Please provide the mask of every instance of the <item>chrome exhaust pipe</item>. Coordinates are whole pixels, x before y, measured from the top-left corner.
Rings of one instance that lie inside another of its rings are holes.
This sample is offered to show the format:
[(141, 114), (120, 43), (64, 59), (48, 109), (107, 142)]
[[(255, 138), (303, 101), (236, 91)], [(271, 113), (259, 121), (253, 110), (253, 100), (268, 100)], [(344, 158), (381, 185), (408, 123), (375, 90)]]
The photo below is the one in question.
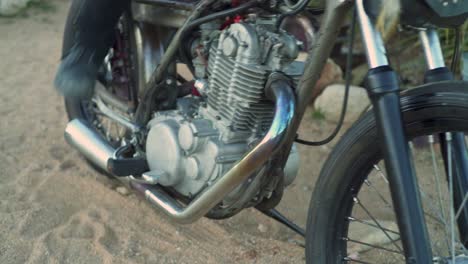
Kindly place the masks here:
[[(275, 113), (271, 127), (261, 142), (224, 175), (187, 205), (183, 205), (169, 195), (162, 186), (146, 184), (136, 181), (132, 181), (130, 177), (118, 177), (124, 184), (129, 185), (135, 192), (142, 194), (154, 206), (160, 209), (176, 222), (183, 223), (192, 223), (204, 216), (221, 201), (226, 195), (232, 191), (265, 163), (284, 143), (286, 132), (294, 117), (296, 102), (292, 89), (287, 81), (281, 78), (272, 81), (267, 87), (266, 94), (275, 101)], [(105, 171), (109, 171), (107, 166), (108, 160), (114, 156), (115, 149), (111, 146), (92, 128), (84, 120), (76, 119), (68, 123), (65, 132), (65, 137), (68, 143), (75, 147), (91, 161)]]
[(165, 212), (171, 218), (180, 223), (191, 223), (206, 215), (215, 206), (229, 193), (233, 190), (266, 162), (283, 144), (287, 130), (294, 116), (296, 104), (294, 95), (291, 87), (287, 81), (283, 79), (276, 79), (267, 86), (267, 93), (275, 102), (275, 112), (273, 121), (271, 127), (261, 142), (223, 176), (199, 195), (186, 206), (184, 206), (167, 194), (167, 193), (161, 186), (155, 185), (150, 185), (134, 182), (130, 182), (130, 186), (139, 193), (143, 194), (148, 201), (154, 206)]
[(115, 150), (111, 145), (107, 142), (85, 121), (80, 119), (74, 119), (67, 124), (65, 131), (65, 138), (68, 143), (77, 149), (88, 159), (94, 164), (103, 170), (108, 171), (107, 166), (108, 160), (113, 157)]

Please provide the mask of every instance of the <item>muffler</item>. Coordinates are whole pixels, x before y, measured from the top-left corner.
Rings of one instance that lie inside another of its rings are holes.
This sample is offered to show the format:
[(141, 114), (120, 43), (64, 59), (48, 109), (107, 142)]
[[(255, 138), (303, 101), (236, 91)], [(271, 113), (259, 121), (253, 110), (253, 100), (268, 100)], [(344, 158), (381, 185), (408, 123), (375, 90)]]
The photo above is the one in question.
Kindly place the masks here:
[[(275, 101), (275, 112), (272, 124), (262, 141), (224, 175), (213, 184), (191, 201), (188, 205), (184, 205), (169, 195), (162, 186), (141, 183), (141, 181), (132, 181), (130, 177), (118, 178), (127, 184), (138, 193), (142, 194), (152, 205), (160, 209), (175, 221), (182, 223), (192, 223), (205, 215), (220, 202), (227, 195), (259, 168), (275, 153), (279, 150), (284, 141), (287, 130), (294, 117), (296, 103), (293, 91), (288, 81), (283, 78), (276, 78), (267, 86), (266, 95)], [(92, 128), (84, 120), (75, 119), (68, 124), (65, 133), (65, 137), (70, 144), (75, 147), (91, 161), (108, 172), (108, 161), (113, 158), (115, 150)]]
[(94, 164), (103, 170), (108, 172), (107, 166), (109, 158), (112, 158), (115, 151), (115, 149), (96, 132), (88, 123), (88, 122), (81, 119), (75, 119), (67, 124), (65, 131), (65, 138), (68, 143), (74, 147), (89, 160)]

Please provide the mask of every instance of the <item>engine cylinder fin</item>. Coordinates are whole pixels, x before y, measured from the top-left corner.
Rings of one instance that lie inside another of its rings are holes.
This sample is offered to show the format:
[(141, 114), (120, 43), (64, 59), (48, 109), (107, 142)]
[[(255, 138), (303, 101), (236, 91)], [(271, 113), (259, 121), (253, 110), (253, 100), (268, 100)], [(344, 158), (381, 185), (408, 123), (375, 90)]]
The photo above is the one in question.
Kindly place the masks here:
[(233, 58), (225, 56), (217, 47), (219, 45), (212, 45), (210, 52), (211, 58), (208, 67), (208, 73), (210, 86), (208, 103), (210, 115), (221, 118), (224, 124), (232, 129), (240, 131), (259, 131), (255, 134), (260, 134), (266, 130), (271, 123), (273, 116), (273, 104), (265, 99), (264, 88), (268, 73), (267, 68), (256, 62), (249, 64), (241, 62), (238, 58)]

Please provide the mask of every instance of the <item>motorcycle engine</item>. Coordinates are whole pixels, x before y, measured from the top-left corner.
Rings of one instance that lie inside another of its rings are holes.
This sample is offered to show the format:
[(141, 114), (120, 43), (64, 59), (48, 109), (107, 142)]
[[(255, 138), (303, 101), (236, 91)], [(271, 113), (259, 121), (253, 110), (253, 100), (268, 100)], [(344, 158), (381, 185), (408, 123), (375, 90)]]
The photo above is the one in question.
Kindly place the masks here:
[[(274, 23), (268, 20), (250, 19), (239, 23), (234, 23), (222, 30), (219, 24), (204, 25), (201, 30), (201, 36), (196, 45), (198, 50), (203, 49), (194, 60), (197, 81), (195, 85), (201, 96), (187, 96), (178, 100), (177, 109), (155, 113), (150, 123), (146, 146), (146, 154), (150, 169), (165, 172), (159, 175), (158, 182), (164, 186), (171, 187), (179, 193), (189, 198), (194, 197), (223, 175), (251, 149), (255, 146), (268, 130), (272, 122), (274, 111), (274, 103), (265, 98), (264, 89), (268, 77), (271, 72), (278, 71), (285, 72), (296, 84), (303, 72), (303, 63), (296, 61), (299, 51), (299, 42), (292, 36), (284, 32), (276, 32), (268, 28)], [(238, 204), (240, 200), (247, 202), (256, 196), (259, 200), (261, 180), (267, 168), (268, 164), (251, 176), (247, 182), (226, 196), (223, 206)], [(284, 171), (286, 185), (291, 183), (296, 176), (299, 164), (299, 155), (294, 145)]]

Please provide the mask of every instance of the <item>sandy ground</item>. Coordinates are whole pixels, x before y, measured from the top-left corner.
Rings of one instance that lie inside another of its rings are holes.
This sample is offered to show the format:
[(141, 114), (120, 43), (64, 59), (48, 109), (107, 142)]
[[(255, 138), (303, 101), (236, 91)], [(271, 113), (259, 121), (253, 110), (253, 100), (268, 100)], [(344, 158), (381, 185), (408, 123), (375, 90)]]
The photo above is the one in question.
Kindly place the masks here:
[[(228, 220), (218, 221), (203, 219), (191, 225), (177, 225), (133, 194), (123, 195), (115, 190), (119, 187), (117, 182), (95, 172), (63, 139), (63, 130), (67, 122), (62, 98), (52, 89), (52, 82), (59, 59), (62, 32), (69, 2), (64, 0), (44, 0), (50, 5), (36, 7), (14, 18), (0, 18), (0, 263), (269, 263), (304, 263), (303, 239), (283, 226), (252, 209), (248, 209)], [(302, 162), (298, 177), (287, 189), (278, 209), (301, 226), (305, 225), (309, 200), (322, 164), (331, 150), (330, 145), (313, 148), (299, 146)], [(305, 117), (299, 133), (309, 139), (322, 139), (334, 128), (334, 124), (323, 121), (313, 120), (310, 110)], [(395, 222), (385, 205), (379, 204), (375, 194), (359, 198), (376, 209), (375, 215), (394, 229)], [(385, 243), (386, 237), (374, 230), (356, 228), (355, 236), (369, 242)], [(418, 175), (432, 175), (430, 154), (426, 151), (415, 155), (422, 171)], [(388, 256), (371, 253), (370, 257), (378, 263), (401, 263), (391, 260)], [(420, 178), (420, 185), (433, 187), (434, 183), (431, 177)], [(377, 173), (376, 176), (381, 182), (376, 185), (378, 190), (384, 189), (387, 185)], [(423, 199), (427, 210), (434, 209), (430, 201)], [(439, 237), (437, 229), (430, 224), (431, 233)], [(366, 216), (358, 211), (357, 216)], [(357, 252), (363, 249), (351, 248)]]
[[(34, 9), (19, 17), (0, 19), (0, 263), (304, 263), (304, 249), (296, 244), (303, 242), (301, 238), (277, 223), (250, 209), (228, 220), (218, 221), (203, 219), (193, 225), (177, 225), (134, 195), (124, 196), (115, 191), (116, 183), (93, 171), (63, 139), (63, 130), (67, 121), (61, 97), (52, 89), (52, 81), (59, 59), (62, 32), (69, 1), (49, 0), (56, 8)], [(303, 226), (305, 222), (309, 199), (321, 164), (329, 151), (328, 147), (315, 148), (314, 152), (301, 146), (302, 159), (307, 161), (307, 165), (301, 168), (299, 177), (288, 190), (280, 206), (280, 210)], [(307, 124), (302, 128), (319, 137), (325, 134), (332, 126), (326, 123), (316, 125)]]

